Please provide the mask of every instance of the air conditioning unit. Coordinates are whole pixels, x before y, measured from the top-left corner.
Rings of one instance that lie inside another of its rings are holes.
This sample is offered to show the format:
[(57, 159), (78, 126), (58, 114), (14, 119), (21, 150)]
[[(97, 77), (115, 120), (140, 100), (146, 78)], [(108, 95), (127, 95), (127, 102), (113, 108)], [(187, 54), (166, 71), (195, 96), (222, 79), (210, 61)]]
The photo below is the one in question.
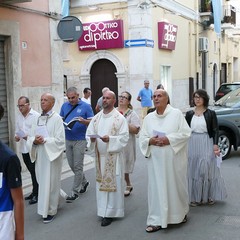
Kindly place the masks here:
[(199, 52), (208, 52), (209, 50), (209, 43), (208, 38), (204, 37), (200, 37), (199, 40)]

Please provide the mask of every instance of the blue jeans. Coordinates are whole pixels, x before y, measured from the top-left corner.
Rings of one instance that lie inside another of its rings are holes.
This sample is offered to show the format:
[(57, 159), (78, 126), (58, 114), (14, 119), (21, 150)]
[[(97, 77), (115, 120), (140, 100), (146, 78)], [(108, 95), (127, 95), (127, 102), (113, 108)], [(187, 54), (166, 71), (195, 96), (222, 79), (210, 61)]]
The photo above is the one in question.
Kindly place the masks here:
[(86, 140), (80, 140), (74, 141), (66, 140), (66, 155), (68, 162), (69, 165), (74, 174), (74, 179), (72, 189), (72, 194), (76, 194), (78, 195), (81, 189), (86, 183), (87, 181), (83, 172), (83, 167), (84, 155), (87, 143)]

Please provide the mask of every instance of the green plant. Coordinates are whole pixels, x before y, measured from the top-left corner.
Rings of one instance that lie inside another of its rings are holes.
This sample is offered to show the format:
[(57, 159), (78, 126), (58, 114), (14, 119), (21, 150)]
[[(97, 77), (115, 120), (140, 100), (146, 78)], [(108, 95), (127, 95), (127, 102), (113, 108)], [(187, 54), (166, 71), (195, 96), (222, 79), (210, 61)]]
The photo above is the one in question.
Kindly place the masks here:
[(205, 10), (207, 11), (211, 11), (211, 4), (212, 0), (205, 0)]

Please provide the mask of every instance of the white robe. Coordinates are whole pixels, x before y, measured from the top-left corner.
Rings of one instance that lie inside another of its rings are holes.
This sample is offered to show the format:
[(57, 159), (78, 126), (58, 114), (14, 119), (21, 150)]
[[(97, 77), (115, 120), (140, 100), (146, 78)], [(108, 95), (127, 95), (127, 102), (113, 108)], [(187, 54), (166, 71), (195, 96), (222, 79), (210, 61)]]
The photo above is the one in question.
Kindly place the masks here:
[[(129, 138), (128, 143), (125, 147), (124, 149), (125, 173), (132, 173), (133, 171), (136, 159), (136, 134), (130, 133), (129, 134)], [(135, 111), (131, 111), (131, 113), (126, 116), (126, 121), (127, 119), (128, 124), (132, 124), (134, 126), (138, 128), (140, 128), (140, 120), (136, 112)]]
[[(109, 143), (104, 143), (101, 139), (97, 138), (97, 145), (101, 161), (101, 171), (103, 174), (105, 163), (106, 157), (106, 153), (117, 153), (116, 168), (116, 179), (117, 191), (113, 192), (99, 191), (100, 183), (96, 181), (96, 186), (97, 206), (98, 216), (103, 217), (124, 217), (124, 170), (123, 149), (126, 145), (128, 141), (129, 136), (128, 132), (128, 125), (126, 119), (119, 113), (121, 120), (121, 124), (119, 129), (117, 129), (117, 133), (115, 136), (111, 136), (110, 133), (114, 119), (112, 115), (119, 111), (115, 109), (108, 114), (105, 114), (101, 111), (92, 119), (87, 129), (86, 135), (98, 134), (99, 136), (109, 135)], [(101, 115), (97, 124), (98, 124), (97, 133), (95, 130), (94, 125), (94, 121), (99, 114)], [(92, 143), (88, 137), (88, 147), (93, 150), (96, 146), (96, 143)]]
[(29, 148), (31, 155), (31, 159), (33, 163), (35, 160), (35, 167), (37, 180), (39, 184), (38, 207), (38, 214), (43, 216), (44, 219), (49, 215), (55, 215), (57, 211), (60, 193), (63, 152), (65, 148), (65, 133), (62, 119), (57, 113), (53, 112), (48, 118), (46, 123), (46, 127), (48, 135), (45, 139), (45, 143), (40, 145), (33, 145), (34, 140), (37, 126), (37, 122), (34, 123), (31, 130), (31, 135), (32, 136), (28, 137), (27, 144)]
[[(147, 157), (148, 165), (148, 210), (147, 225), (161, 226), (162, 228), (166, 228), (168, 224), (172, 224), (181, 223), (185, 216), (189, 212), (187, 185), (187, 141), (190, 136), (191, 131), (181, 111), (168, 105), (163, 115), (158, 115), (155, 111), (147, 115), (144, 120), (142, 128), (140, 132), (139, 141), (141, 152)], [(149, 141), (152, 136), (153, 138), (153, 130), (164, 132), (169, 140), (170, 145), (161, 147), (153, 145), (149, 146)]]

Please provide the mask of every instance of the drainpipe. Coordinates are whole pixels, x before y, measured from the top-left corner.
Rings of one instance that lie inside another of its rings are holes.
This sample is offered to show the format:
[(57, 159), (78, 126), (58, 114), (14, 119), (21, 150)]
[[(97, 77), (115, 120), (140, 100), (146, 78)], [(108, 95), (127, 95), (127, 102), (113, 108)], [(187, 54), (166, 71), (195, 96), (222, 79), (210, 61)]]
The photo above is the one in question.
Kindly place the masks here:
[[(195, 60), (196, 72), (196, 76), (194, 77), (199, 78), (199, 17), (198, 17), (198, 21), (197, 19), (195, 23), (196, 39), (196, 47)], [(198, 16), (200, 15), (199, 14), (198, 1), (195, 1), (195, 7), (196, 11), (198, 14)], [(196, 79), (196, 88), (198, 84), (198, 82), (197, 84), (198, 79)]]

